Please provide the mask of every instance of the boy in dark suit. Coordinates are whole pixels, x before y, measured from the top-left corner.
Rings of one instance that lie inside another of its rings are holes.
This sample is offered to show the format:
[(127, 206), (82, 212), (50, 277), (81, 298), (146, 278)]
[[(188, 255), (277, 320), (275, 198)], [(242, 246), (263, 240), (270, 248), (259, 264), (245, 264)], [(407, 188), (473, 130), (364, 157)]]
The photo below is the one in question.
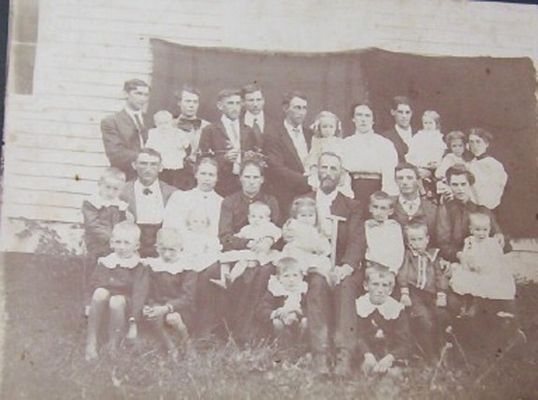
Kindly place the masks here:
[(394, 127), (384, 133), (383, 136), (384, 136), (393, 142), (395, 148), (398, 154), (398, 162), (406, 162), (405, 157), (408, 151), (408, 146), (413, 134), (412, 129), (410, 124), (412, 116), (411, 102), (407, 97), (401, 96), (397, 96), (392, 99), (391, 114), (394, 117), (395, 123)]
[(145, 109), (147, 105), (149, 94), (149, 85), (144, 81), (137, 79), (132, 79), (124, 82), (124, 91), (126, 94), (126, 99), (125, 106), (123, 110), (105, 118), (101, 122), (101, 129), (103, 142), (106, 154), (110, 162), (110, 165), (119, 169), (125, 173), (128, 180), (132, 179), (136, 177), (135, 171), (131, 167), (137, 156), (147, 139), (147, 125), (144, 121), (145, 115)]
[(218, 96), (217, 106), (222, 114), (220, 120), (204, 128), (201, 135), (199, 148), (202, 153), (214, 153), (218, 163), (219, 171), (218, 181), (215, 190), (223, 197), (234, 193), (240, 189), (239, 178), (240, 167), (244, 153), (250, 150), (255, 150), (257, 141), (253, 129), (241, 123), (240, 119), (241, 105), (241, 94), (239, 90), (233, 89), (223, 89)]
[(176, 189), (158, 179), (159, 172), (162, 170), (161, 155), (156, 151), (149, 148), (145, 148), (139, 152), (136, 159), (132, 164), (132, 168), (137, 172), (137, 179), (129, 182), (125, 185), (120, 198), (128, 204), (128, 210), (134, 217), (134, 221), (139, 227), (141, 231), (140, 246), (139, 252), (141, 257), (155, 257), (157, 253), (155, 247), (157, 231), (161, 228), (164, 214), (164, 209), (171, 195)]

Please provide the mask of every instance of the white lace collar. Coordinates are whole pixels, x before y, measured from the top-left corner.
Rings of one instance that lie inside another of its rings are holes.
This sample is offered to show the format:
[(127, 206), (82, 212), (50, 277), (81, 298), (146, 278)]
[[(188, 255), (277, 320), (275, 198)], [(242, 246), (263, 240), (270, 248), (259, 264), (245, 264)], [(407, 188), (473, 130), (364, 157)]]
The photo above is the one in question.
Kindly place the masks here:
[(120, 258), (116, 253), (112, 253), (107, 256), (99, 258), (98, 262), (107, 268), (112, 269), (119, 267), (131, 269), (135, 268), (140, 262), (140, 258), (137, 253), (129, 258)]
[(146, 258), (141, 261), (145, 264), (149, 266), (154, 272), (167, 272), (173, 275), (178, 274), (186, 270), (188, 270), (191, 268), (188, 268), (184, 258), (180, 257), (175, 261), (170, 263), (166, 262), (160, 257), (154, 258)]
[(114, 206), (118, 207), (120, 211), (124, 211), (128, 209), (128, 204), (125, 202), (119, 199), (111, 200), (106, 200), (97, 194), (95, 194), (88, 197), (87, 200), (90, 204), (92, 204), (95, 208), (100, 209), (104, 207), (107, 207)]
[(271, 275), (269, 279), (267, 288), (271, 294), (276, 297), (284, 296), (288, 297), (288, 296), (296, 294), (301, 295), (306, 293), (308, 289), (308, 285), (307, 282), (303, 281), (298, 286), (296, 291), (291, 292), (285, 288), (275, 275)]
[(395, 319), (399, 317), (400, 313), (404, 308), (402, 304), (393, 298), (389, 296), (383, 304), (379, 305), (375, 305), (371, 303), (370, 298), (368, 293), (356, 299), (356, 307), (357, 313), (360, 317), (365, 318), (369, 316), (377, 309), (383, 318), (387, 320), (391, 320)]

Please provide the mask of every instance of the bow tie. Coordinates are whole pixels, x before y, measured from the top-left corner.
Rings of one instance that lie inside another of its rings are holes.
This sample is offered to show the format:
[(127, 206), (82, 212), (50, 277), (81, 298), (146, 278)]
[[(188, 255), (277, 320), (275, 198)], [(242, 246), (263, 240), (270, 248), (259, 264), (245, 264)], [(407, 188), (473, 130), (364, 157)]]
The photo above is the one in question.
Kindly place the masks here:
[(143, 191), (144, 196), (145, 195), (149, 195), (154, 193), (153, 192), (151, 189), (147, 188), (146, 187)]
[(184, 130), (188, 131), (197, 130), (201, 127), (201, 119), (196, 118), (192, 119), (189, 119), (184, 117), (178, 119), (178, 128)]

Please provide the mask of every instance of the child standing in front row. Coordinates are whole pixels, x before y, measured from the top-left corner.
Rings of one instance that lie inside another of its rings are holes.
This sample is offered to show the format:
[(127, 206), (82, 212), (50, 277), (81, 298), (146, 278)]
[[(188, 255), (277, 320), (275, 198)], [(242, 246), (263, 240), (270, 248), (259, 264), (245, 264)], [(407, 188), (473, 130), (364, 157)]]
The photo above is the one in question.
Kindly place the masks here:
[(503, 263), (503, 249), (500, 242), (495, 238), (490, 236), (491, 228), (491, 216), (485, 213), (477, 212), (469, 214), (469, 229), (472, 236), (465, 238), (463, 250), (457, 254), (461, 264), (453, 264), (450, 285), (455, 293), (463, 295), (465, 301), (460, 316), (473, 317), (477, 311), (477, 299), (501, 300), (503, 307), (502, 313), (514, 316), (514, 302), (516, 290), (513, 275)]
[(388, 268), (392, 273), (397, 274), (402, 264), (404, 256), (404, 244), (401, 225), (396, 221), (388, 218), (392, 215), (394, 208), (394, 200), (387, 193), (380, 191), (376, 191), (370, 197), (370, 201), (369, 210), (372, 218), (365, 221), (365, 231), (367, 246), (365, 257), (367, 265), (371, 262), (383, 265)]
[(84, 200), (82, 206), (82, 211), (84, 223), (84, 239), (88, 256), (86, 264), (90, 268), (85, 268), (84, 275), (84, 293), (86, 305), (85, 314), (87, 317), (89, 310), (89, 304), (91, 295), (90, 288), (86, 283), (88, 279), (92, 274), (98, 258), (111, 254), (110, 241), (114, 225), (126, 219), (128, 204), (120, 200), (119, 196), (125, 184), (126, 177), (124, 173), (115, 167), (109, 167), (103, 173), (98, 182), (98, 192)]
[(439, 249), (429, 247), (428, 225), (421, 223), (413, 223), (405, 226), (404, 230), (408, 248), (405, 253), (404, 262), (397, 276), (397, 281), (399, 285), (401, 294), (400, 302), (408, 308), (411, 319), (411, 330), (416, 338), (419, 345), (427, 359), (431, 360), (436, 358), (438, 354), (438, 319), (436, 307), (446, 307), (447, 303), (446, 291), (448, 287), (448, 282), (446, 278), (444, 269), (447, 264), (439, 257)]
[(146, 259), (142, 262), (150, 267), (150, 282), (148, 300), (143, 309), (143, 316), (152, 323), (160, 339), (173, 357), (177, 357), (177, 349), (173, 339), (168, 330), (169, 328), (183, 340), (188, 338), (193, 326), (193, 311), (194, 295), (196, 284), (196, 273), (190, 269), (189, 260), (183, 253), (183, 243), (180, 235), (175, 229), (160, 229), (157, 234), (156, 246), (159, 257)]
[(182, 190), (187, 190), (191, 188), (190, 172), (185, 170), (190, 166), (185, 164), (185, 159), (187, 155), (187, 150), (191, 144), (187, 133), (175, 127), (172, 114), (165, 110), (160, 110), (154, 114), (154, 121), (156, 128), (148, 130), (148, 139), (144, 147), (151, 148), (159, 152), (162, 157), (162, 163), (163, 169), (159, 175), (159, 179), (173, 186)]
[[(318, 171), (318, 162), (321, 155), (326, 152), (333, 153), (341, 157), (343, 149), (343, 138), (340, 119), (330, 111), (322, 111), (316, 118), (312, 128), (314, 132), (311, 145), (311, 149), (305, 163), (305, 174), (308, 175), (308, 182), (315, 192), (319, 186)], [(351, 178), (348, 172), (343, 171), (341, 175), (339, 184), (337, 190), (347, 197), (354, 198), (354, 193), (351, 187)]]
[(390, 296), (395, 284), (395, 275), (385, 267), (378, 264), (374, 264), (365, 270), (364, 288), (367, 293), (356, 299), (356, 311), (358, 316), (357, 331), (359, 353), (363, 357), (362, 368), (363, 373), (367, 375), (379, 375), (387, 373), (396, 375), (398, 371), (397, 363), (407, 360), (409, 353), (409, 329), (407, 317), (402, 304)]
[(127, 337), (131, 339), (136, 338), (137, 328), (136, 322), (140, 317), (147, 294), (148, 270), (142, 263), (137, 252), (140, 241), (140, 229), (136, 224), (124, 221), (114, 226), (110, 242), (113, 253), (105, 257), (100, 257), (92, 277), (92, 284), (93, 292), (88, 319), (87, 336), (85, 356), (86, 360), (90, 361), (98, 358), (97, 347), (97, 337), (105, 312), (105, 308), (109, 308), (109, 339), (110, 347), (113, 352), (117, 349), (126, 321), (126, 312), (129, 316), (129, 329)]

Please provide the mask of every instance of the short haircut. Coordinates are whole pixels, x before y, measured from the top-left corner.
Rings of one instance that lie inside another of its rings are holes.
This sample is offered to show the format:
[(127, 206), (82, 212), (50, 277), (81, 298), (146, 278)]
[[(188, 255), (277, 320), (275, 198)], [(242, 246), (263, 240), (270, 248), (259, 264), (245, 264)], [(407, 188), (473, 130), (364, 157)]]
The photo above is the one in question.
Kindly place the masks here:
[(434, 121), (436, 128), (440, 130), (441, 129), (441, 125), (440, 116), (438, 112), (433, 110), (427, 110), (423, 113), (423, 117), (430, 118)]
[(293, 257), (287, 256), (286, 256), (276, 261), (275, 266), (276, 264), (277, 274), (280, 275), (291, 270), (300, 272), (302, 275), (302, 271), (301, 266), (299, 260)]
[(172, 247), (178, 247), (182, 246), (183, 242), (182, 237), (176, 229), (170, 228), (162, 228), (157, 232), (156, 239), (156, 246), (158, 247), (164, 245)]
[[(143, 154), (147, 154), (151, 156), (156, 157), (162, 162), (162, 157), (160, 153), (154, 149), (152, 148), (145, 147), (139, 151), (138, 155)], [(138, 159), (138, 156), (137, 157)]]
[(268, 204), (262, 201), (255, 201), (249, 205), (249, 212), (253, 210), (251, 209), (265, 210), (266, 212), (264, 213), (268, 216), (272, 215), (271, 214), (271, 210)]
[(244, 100), (246, 94), (248, 94), (253, 93), (259, 91), (261, 92), (262, 90), (260, 86), (257, 83), (253, 82), (255, 83), (251, 83), (244, 85), (241, 89), (241, 96)]
[(427, 235), (429, 234), (428, 227), (426, 223), (422, 222), (412, 222), (404, 225), (404, 232), (407, 237), (408, 231), (414, 231), (421, 230)]
[(370, 103), (366, 101), (360, 101), (352, 104), (351, 108), (350, 113), (351, 118), (354, 118), (356, 108), (357, 108), (360, 106), (365, 106), (369, 108), (373, 116), (373, 112), (372, 107)]
[(454, 176), (465, 175), (469, 185), (473, 185), (475, 182), (475, 178), (474, 174), (470, 171), (469, 171), (465, 165), (461, 164), (457, 164), (447, 169), (446, 174), (446, 178), (448, 183), (450, 184), (451, 178)]
[(445, 135), (444, 140), (448, 147), (450, 148), (450, 147), (452, 143), (453, 142), (457, 140), (462, 140), (464, 144), (467, 142), (467, 138), (465, 134), (463, 132), (459, 131), (452, 131)]
[(100, 175), (99, 183), (103, 182), (106, 179), (112, 179), (124, 182), (126, 181), (126, 174), (122, 171), (119, 169), (115, 167), (107, 167), (103, 172), (101, 176)]
[(139, 79), (132, 79), (124, 82), (123, 90), (127, 93), (137, 89), (139, 87), (148, 87), (149, 89), (149, 85), (144, 81)]
[(390, 207), (393, 208), (394, 206), (394, 200), (390, 195), (383, 191), (376, 191), (370, 195), (370, 204), (371, 204), (376, 201), (386, 201), (388, 202)]
[(209, 164), (214, 166), (216, 170), (218, 176), (218, 163), (216, 159), (212, 157), (208, 156), (203, 156), (196, 160), (197, 161), (194, 167), (194, 173), (196, 174), (201, 165), (205, 164)]
[(410, 100), (408, 97), (400, 95), (393, 97), (391, 103), (391, 108), (392, 110), (396, 110), (397, 109), (399, 105), (403, 104), (404, 105), (408, 105), (411, 109), (412, 107), (412, 105)]
[(332, 157), (338, 159), (341, 167), (342, 167), (342, 157), (337, 154), (333, 152), (327, 151), (321, 153), (318, 159), (318, 168), (323, 157)]
[(112, 237), (127, 235), (132, 236), (136, 241), (140, 240), (141, 231), (139, 227), (135, 224), (131, 222), (127, 221), (123, 221), (118, 223), (113, 227), (112, 232)]
[(219, 102), (224, 100), (225, 99), (233, 96), (237, 96), (241, 97), (241, 92), (239, 89), (233, 88), (225, 88), (227, 89), (222, 89), (218, 94), (217, 99)]
[(494, 138), (492, 134), (488, 131), (482, 128), (470, 128), (468, 136), (473, 135), (475, 135), (479, 137), (484, 140), (488, 144), (492, 142)]
[(186, 92), (194, 94), (200, 97), (200, 92), (197, 88), (192, 85), (188, 84), (184, 84), (181, 88), (175, 92), (175, 96), (177, 100), (181, 100), (183, 92)]
[(395, 274), (387, 267), (383, 265), (376, 263), (371, 263), (365, 270), (365, 282), (369, 282), (373, 275), (377, 275), (383, 279), (390, 279), (393, 286), (395, 282)]
[(471, 212), (469, 215), (469, 223), (470, 225), (475, 224), (487, 223), (487, 224), (491, 225), (491, 219), (490, 215), (484, 212), (476, 211), (478, 212)]
[(173, 117), (171, 113), (169, 111), (165, 110), (158, 110), (153, 116), (154, 123), (157, 124), (157, 121), (164, 121), (164, 120), (168, 121), (172, 121)]
[(321, 111), (316, 117), (313, 125), (314, 129), (314, 136), (321, 137), (320, 122), (321, 118), (333, 118), (335, 125), (335, 137), (342, 137), (343, 135), (341, 126), (341, 122), (337, 115), (329, 111)]
[(285, 107), (289, 107), (290, 104), (294, 97), (295, 98), (299, 98), (305, 101), (309, 101), (308, 100), (307, 96), (303, 93), (299, 91), (292, 91), (290, 92), (285, 94), (285, 95), (282, 102), (282, 106)]
[(306, 208), (312, 209), (316, 211), (316, 221), (317, 219), (317, 211), (316, 202), (313, 198), (305, 196), (301, 196), (301, 197), (296, 198), (292, 203), (290, 211), (290, 216), (293, 218), (297, 218), (298, 215), (300, 211)]
[(413, 171), (417, 179), (420, 179), (420, 175), (418, 167), (408, 162), (400, 162), (395, 168), (395, 174), (399, 172), (399, 171), (406, 170), (408, 169)]
[(241, 176), (246, 168), (246, 167), (251, 166), (255, 166), (259, 171), (262, 177), (263, 175), (264, 177), (264, 168), (262, 164), (254, 159), (249, 159), (242, 162), (240, 170), (240, 176)]

